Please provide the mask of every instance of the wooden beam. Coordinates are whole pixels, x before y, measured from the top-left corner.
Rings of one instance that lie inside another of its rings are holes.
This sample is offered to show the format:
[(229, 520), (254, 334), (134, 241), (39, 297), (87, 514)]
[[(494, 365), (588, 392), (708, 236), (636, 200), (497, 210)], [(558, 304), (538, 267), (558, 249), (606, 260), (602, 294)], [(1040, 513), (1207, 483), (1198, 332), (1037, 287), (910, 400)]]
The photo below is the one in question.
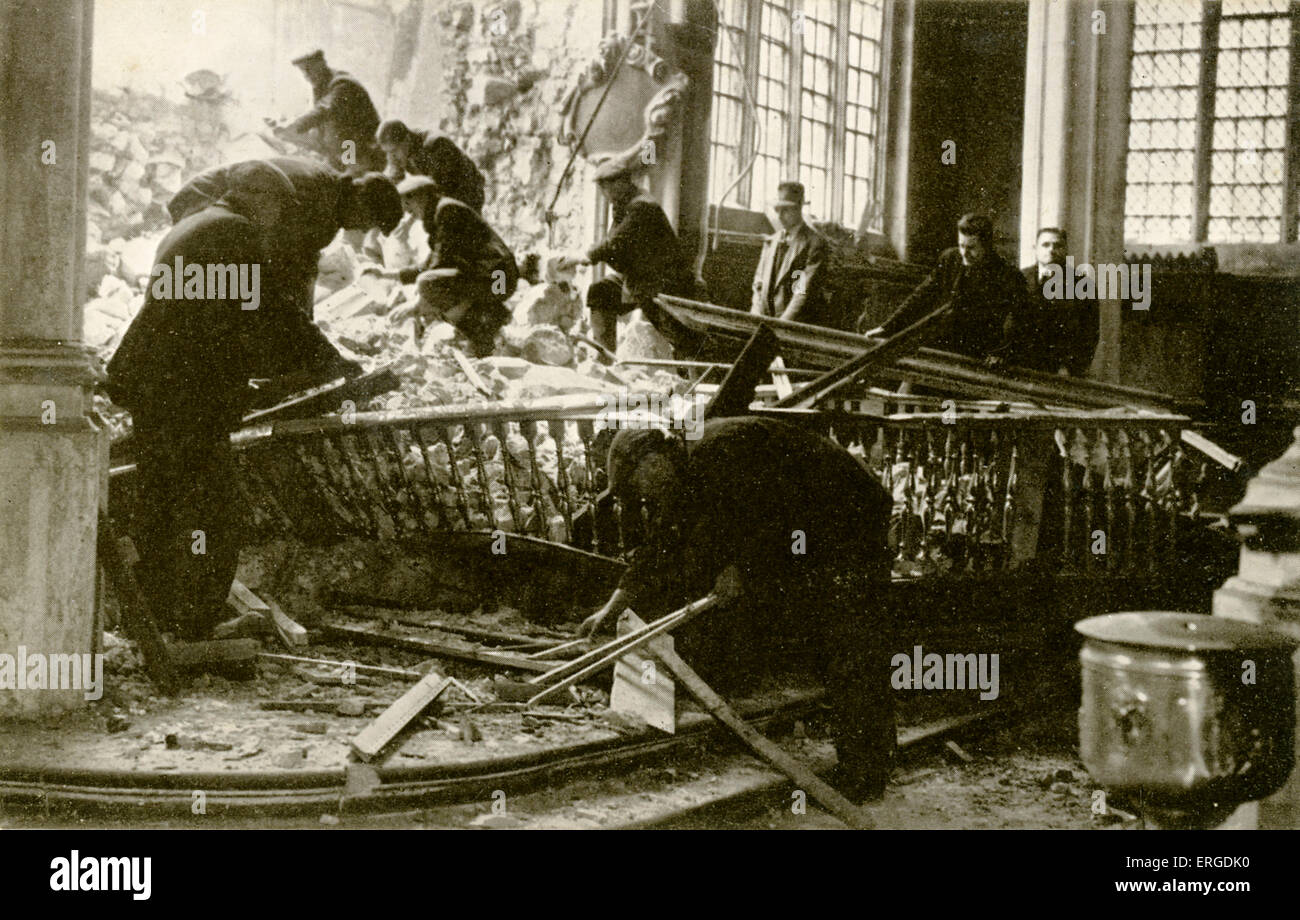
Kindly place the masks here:
[(668, 670), (715, 718), (729, 729), (765, 761), (787, 776), (797, 788), (805, 791), (830, 812), (853, 828), (870, 829), (875, 825), (865, 812), (818, 777), (812, 770), (789, 755), (743, 720), (726, 701), (674, 652), (661, 646), (650, 649)]
[(197, 669), (220, 664), (236, 664), (256, 661), (261, 647), (257, 639), (237, 639), (213, 640), (186, 643), (174, 643), (168, 646), (168, 650), (172, 664), (178, 671)]
[(778, 354), (779, 347), (777, 338), (766, 325), (759, 325), (754, 331), (738, 357), (727, 373), (717, 391), (703, 412), (703, 420), (747, 414), (757, 386)]
[(112, 584), (120, 606), (122, 623), (128, 636), (137, 644), (144, 660), (146, 670), (152, 682), (162, 691), (169, 694), (177, 689), (176, 669), (150, 608), (148, 600), (136, 580), (133, 567), (139, 556), (129, 537), (118, 537), (111, 519), (101, 510), (98, 517), (97, 540), (97, 555), (108, 579)]
[(414, 651), (430, 656), (464, 661), (500, 669), (522, 670), (543, 673), (551, 669), (548, 663), (513, 654), (475, 649), (459, 648), (425, 638), (400, 636), (360, 627), (324, 624), (320, 631), (327, 637)]
[[(376, 616), (366, 614), (364, 618), (379, 619), (411, 627), (435, 629), (492, 644), (504, 644), (527, 645), (539, 649), (551, 649), (566, 644), (566, 640), (489, 630), (447, 623), (439, 620), (421, 621), (398, 617)], [(401, 602), (386, 601), (376, 598), (361, 598), (334, 592), (327, 602), (333, 609), (354, 606), (387, 607), (394, 609), (405, 609), (416, 610), (423, 609), (416, 605), (397, 605)], [(343, 611), (345, 615), (354, 616), (349, 612)]]
[(243, 425), (258, 425), (277, 420), (308, 417), (333, 411), (339, 411), (344, 400), (350, 400), (359, 405), (375, 397), (399, 388), (402, 381), (390, 368), (384, 367), (354, 378), (337, 378), (324, 384), (290, 396), (271, 407), (250, 413), (243, 418)]
[(342, 670), (350, 668), (359, 673), (368, 673), (417, 680), (424, 676), (421, 672), (408, 669), (395, 668), (364, 664), (356, 662), (347, 662), (262, 652), (258, 654), (259, 659), (284, 663), (299, 663)]
[(367, 762), (374, 760), (385, 747), (425, 709), (453, 684), (451, 679), (432, 671), (419, 681), (352, 740), (351, 747), (360, 759)]
[(262, 617), (272, 628), (282, 643), (289, 648), (302, 647), (308, 645), (308, 634), (305, 628), (287, 616), (273, 599), (262, 599), (236, 578), (233, 582), (226, 602), (233, 606), (242, 614), (252, 614)]
[(888, 365), (918, 349), (936, 323), (951, 312), (953, 306), (949, 301), (911, 325), (847, 362), (815, 379), (776, 404), (780, 408), (810, 408), (819, 400), (868, 373)]
[(451, 351), (456, 362), (471, 384), (488, 398), (494, 397), (494, 392), (473, 366), (466, 355), (460, 349), (452, 348)]
[(607, 661), (607, 667), (622, 653), (638, 646), (643, 640), (680, 625), (715, 606), (718, 602), (716, 595), (710, 594), (641, 628), (615, 638), (585, 654), (553, 669), (546, 668), (544, 673), (529, 680), (539, 687), (552, 684), (586, 668), (594, 663)]

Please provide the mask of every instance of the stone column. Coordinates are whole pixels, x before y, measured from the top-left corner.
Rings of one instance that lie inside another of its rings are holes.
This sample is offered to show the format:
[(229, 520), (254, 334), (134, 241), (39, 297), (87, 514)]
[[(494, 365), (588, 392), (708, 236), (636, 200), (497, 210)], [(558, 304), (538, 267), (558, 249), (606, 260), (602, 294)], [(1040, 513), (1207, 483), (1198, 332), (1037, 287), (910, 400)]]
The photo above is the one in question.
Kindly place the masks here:
[[(92, 0), (12, 0), (0, 6), (0, 265), (0, 656), (36, 655), (91, 653), (96, 646), (95, 601), (96, 524), (107, 441), (92, 419), (90, 387), (94, 378), (90, 357), (81, 344), (85, 210), (89, 142)], [(42, 715), (84, 704), (83, 691), (0, 689), (0, 717)], [(17, 677), (4, 671), (5, 659), (0, 657), (0, 681)]]
[[(1033, 264), (1036, 231), (1044, 225), (1066, 228), (1075, 262), (1122, 264), (1124, 256), (1123, 226), (1128, 112), (1129, 61), (1132, 25), (1131, 4), (1122, 0), (1100, 0), (1095, 4), (1055, 0), (1030, 0), (1023, 142), (1023, 165), (1020, 246), (1020, 265)], [(1119, 300), (1101, 301), (1101, 336), (1092, 366), (1092, 376), (1118, 382), (1121, 326)]]
[[(1243, 500), (1230, 511), (1230, 520), (1245, 540), (1240, 553), (1239, 572), (1214, 593), (1213, 614), (1267, 625), (1300, 640), (1300, 428), (1296, 428), (1294, 443), (1280, 458), (1265, 466), (1249, 484)], [(1255, 825), (1261, 828), (1300, 829), (1300, 770), (1294, 770), (1286, 786), (1264, 801), (1242, 807)], [(1300, 764), (1300, 707), (1297, 707), (1296, 758)], [(1295, 659), (1297, 685), (1300, 689), (1300, 651)]]

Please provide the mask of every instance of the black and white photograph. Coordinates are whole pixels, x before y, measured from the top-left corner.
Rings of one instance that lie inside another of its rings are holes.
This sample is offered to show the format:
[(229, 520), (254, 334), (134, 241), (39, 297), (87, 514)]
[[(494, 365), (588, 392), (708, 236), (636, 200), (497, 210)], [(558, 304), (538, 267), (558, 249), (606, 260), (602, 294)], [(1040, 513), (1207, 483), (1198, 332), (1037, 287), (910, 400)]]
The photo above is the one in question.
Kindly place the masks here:
[[(1248, 894), (1250, 836), (1178, 838), (1181, 831), (1300, 829), (1300, 729), (1300, 4), (1294, 0), (0, 0), (0, 830), (15, 849), (68, 830), (34, 887), (148, 897), (148, 867), (114, 862), (95, 832), (191, 831), (177, 847), (222, 837), (225, 853), (279, 829), (368, 850), (397, 830), (831, 831), (1077, 831), (1122, 855), (1086, 870), (1100, 891)], [(1071, 835), (993, 835), (1030, 852)]]

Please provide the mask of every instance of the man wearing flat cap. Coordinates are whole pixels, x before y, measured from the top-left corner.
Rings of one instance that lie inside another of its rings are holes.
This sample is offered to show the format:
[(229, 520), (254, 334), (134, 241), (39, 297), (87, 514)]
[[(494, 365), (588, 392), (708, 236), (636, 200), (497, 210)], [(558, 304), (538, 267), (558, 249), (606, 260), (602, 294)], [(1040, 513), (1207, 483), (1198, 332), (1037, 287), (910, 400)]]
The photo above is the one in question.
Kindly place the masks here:
[(596, 171), (595, 179), (602, 193), (611, 205), (613, 225), (606, 239), (574, 262), (605, 263), (621, 275), (621, 280), (606, 279), (589, 286), (587, 298), (593, 336), (599, 344), (614, 352), (617, 338), (617, 317), (637, 309), (678, 349), (689, 341), (689, 332), (658, 307), (654, 299), (659, 293), (692, 298), (696, 288), (693, 270), (683, 253), (673, 228), (661, 206), (649, 196), (642, 194), (628, 166), (609, 160)]
[(341, 174), (312, 159), (300, 157), (278, 157), (224, 165), (208, 169), (186, 183), (166, 205), (174, 223), (210, 205), (244, 180), (245, 167), (256, 163), (279, 174), (294, 193), (274, 226), (270, 245), (268, 270), (290, 293), (287, 298), (309, 317), (313, 314), (315, 285), (321, 251), (332, 242), (340, 230), (392, 232), (403, 217), (399, 195), (391, 180), (378, 172), (355, 177)]
[(460, 201), (481, 214), (485, 199), (485, 180), (474, 161), (448, 137), (433, 131), (420, 131), (412, 129), (399, 119), (390, 119), (380, 124), (375, 140), (387, 158), (386, 173), (397, 183), (408, 175), (427, 176), (435, 182), (443, 195)]
[(821, 318), (822, 294), (825, 266), (829, 252), (828, 242), (803, 221), (804, 185), (788, 180), (778, 185), (778, 196), (771, 204), (780, 229), (765, 241), (754, 278), (751, 313), (788, 320), (817, 323)]
[(384, 170), (384, 158), (373, 138), (381, 120), (368, 92), (351, 74), (328, 67), (323, 52), (318, 49), (292, 59), (293, 66), (299, 68), (311, 86), (314, 107), (290, 124), (286, 130), (289, 134), (305, 135), (315, 130), (315, 147), (336, 170), (352, 173), (361, 173)]
[(441, 320), (452, 324), (468, 341), (476, 357), (491, 355), (497, 334), (512, 316), (503, 303), (515, 292), (519, 276), (516, 258), (498, 234), (467, 204), (442, 194), (438, 185), (426, 176), (409, 176), (397, 186), (405, 209), (416, 219), (422, 221), (429, 237), (430, 255), (424, 266), (380, 274), (396, 278), (405, 284), (416, 282), (420, 301), (412, 308), (394, 312), (390, 318), (401, 323), (411, 311), (424, 323)]

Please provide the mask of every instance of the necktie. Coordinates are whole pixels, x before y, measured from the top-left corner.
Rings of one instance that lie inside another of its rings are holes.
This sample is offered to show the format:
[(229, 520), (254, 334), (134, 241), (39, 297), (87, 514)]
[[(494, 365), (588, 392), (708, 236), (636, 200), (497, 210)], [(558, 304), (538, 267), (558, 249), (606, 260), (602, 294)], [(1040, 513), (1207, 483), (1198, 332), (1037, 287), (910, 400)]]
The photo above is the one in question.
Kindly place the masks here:
[(779, 236), (773, 259), (771, 279), (769, 287), (774, 289), (780, 274), (781, 266), (788, 248), (787, 236), (783, 233)]

